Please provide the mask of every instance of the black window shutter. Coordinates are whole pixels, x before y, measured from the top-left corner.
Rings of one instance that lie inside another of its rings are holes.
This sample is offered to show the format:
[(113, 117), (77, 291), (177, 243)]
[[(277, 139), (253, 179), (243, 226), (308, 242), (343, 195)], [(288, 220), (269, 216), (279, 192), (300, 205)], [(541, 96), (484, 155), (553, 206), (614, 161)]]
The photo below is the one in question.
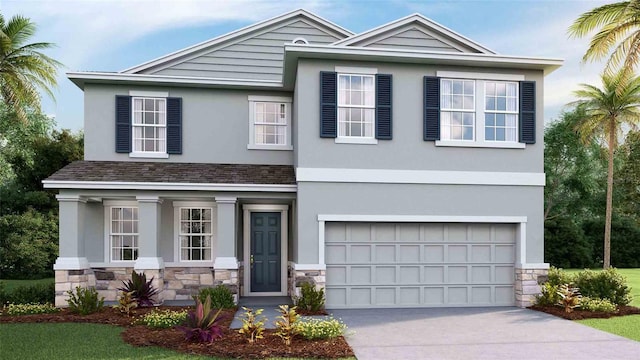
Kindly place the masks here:
[(536, 126), (535, 96), (536, 88), (535, 81), (522, 81), (519, 83), (520, 87), (520, 101), (519, 105), (520, 110), (519, 117), (519, 142), (527, 144), (535, 144), (536, 140), (535, 138)]
[(167, 154), (182, 154), (182, 98), (170, 97), (166, 99), (167, 113), (167, 129), (166, 133), (167, 139)]
[(388, 74), (376, 74), (376, 111), (375, 115), (376, 127), (376, 134), (375, 132), (376, 139), (387, 140), (392, 140), (392, 75)]
[(132, 119), (131, 112), (132, 105), (130, 96), (126, 96), (116, 95), (116, 108), (115, 115), (116, 113), (115, 126), (115, 145), (117, 153), (131, 153), (131, 148), (132, 137), (131, 134), (131, 123)]
[(440, 77), (424, 76), (424, 141), (435, 141), (440, 139)]
[(337, 72), (328, 72), (322, 71), (320, 74), (320, 137), (327, 138), (335, 138), (337, 135)]

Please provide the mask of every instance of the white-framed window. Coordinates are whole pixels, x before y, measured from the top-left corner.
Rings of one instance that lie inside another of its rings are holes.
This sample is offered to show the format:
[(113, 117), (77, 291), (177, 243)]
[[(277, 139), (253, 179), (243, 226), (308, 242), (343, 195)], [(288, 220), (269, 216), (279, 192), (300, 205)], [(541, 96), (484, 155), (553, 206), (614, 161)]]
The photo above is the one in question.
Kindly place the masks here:
[(216, 209), (214, 203), (208, 202), (177, 202), (173, 202), (175, 221), (176, 249), (176, 260), (180, 262), (193, 262), (212, 261), (216, 230)]
[(291, 141), (291, 99), (284, 97), (254, 96), (249, 96), (250, 126), (250, 136), (248, 148), (251, 149), (274, 150), (292, 150)]
[(348, 73), (339, 73), (338, 76), (338, 139), (369, 139), (374, 140), (375, 130), (375, 75), (368, 74)]
[(108, 228), (108, 258), (110, 262), (133, 261), (137, 260), (139, 247), (138, 236), (138, 208), (135, 206), (121, 205), (106, 206), (108, 223), (106, 224)]
[(436, 75), (440, 78), (440, 140), (435, 142), (437, 146), (501, 147), (508, 148), (525, 148), (525, 144), (518, 142), (519, 92), (519, 81), (524, 80), (524, 76), (507, 74), (465, 73), (438, 71)]
[(155, 153), (166, 154), (166, 98), (136, 97), (132, 97), (132, 101), (133, 105), (132, 110), (132, 147), (132, 153)]

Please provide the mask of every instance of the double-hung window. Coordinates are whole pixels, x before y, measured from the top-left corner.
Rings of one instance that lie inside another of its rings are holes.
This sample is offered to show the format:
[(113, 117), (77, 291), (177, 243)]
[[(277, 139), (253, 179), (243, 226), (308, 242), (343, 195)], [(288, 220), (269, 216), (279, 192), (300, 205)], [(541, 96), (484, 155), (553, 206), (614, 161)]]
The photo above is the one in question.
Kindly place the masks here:
[(166, 98), (133, 97), (133, 113), (132, 130), (133, 139), (132, 143), (133, 147), (133, 153), (155, 154), (166, 154)]
[(250, 136), (248, 148), (251, 149), (274, 150), (291, 150), (291, 99), (287, 98), (263, 96), (249, 96), (250, 112)]
[(374, 139), (375, 131), (375, 75), (338, 73), (338, 139), (342, 138), (349, 139)]
[(463, 79), (441, 79), (441, 135), (442, 139), (451, 140), (474, 141), (475, 125), (475, 81)]
[(212, 259), (213, 227), (212, 216), (213, 211), (211, 207), (179, 207), (179, 233), (178, 231), (179, 245), (180, 261), (206, 261)]
[(485, 81), (485, 141), (517, 142), (517, 137), (518, 105), (518, 82), (511, 82)]
[(109, 245), (110, 261), (133, 261), (137, 259), (138, 253), (138, 208), (131, 206), (112, 206), (107, 209), (109, 216)]

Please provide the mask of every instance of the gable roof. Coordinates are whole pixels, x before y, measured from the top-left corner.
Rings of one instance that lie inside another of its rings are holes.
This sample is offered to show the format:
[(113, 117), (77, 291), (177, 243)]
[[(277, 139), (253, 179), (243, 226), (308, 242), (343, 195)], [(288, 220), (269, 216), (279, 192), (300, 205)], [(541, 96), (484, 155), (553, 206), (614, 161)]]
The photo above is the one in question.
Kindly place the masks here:
[(307, 20), (321, 25), (329, 32), (342, 38), (354, 35), (354, 33), (336, 24), (303, 9), (298, 9), (260, 22), (259, 22), (203, 42), (188, 47), (160, 57), (121, 71), (119, 73), (132, 74), (139, 73), (147, 69), (160, 66), (178, 59), (188, 57), (188, 56), (215, 46), (221, 44), (231, 42), (252, 33), (258, 32), (296, 18), (303, 18)]
[(410, 15), (366, 31), (335, 42), (330, 45), (339, 46), (358, 46), (362, 43), (366, 43), (369, 40), (375, 39), (403, 28), (407, 25), (413, 24), (423, 27), (440, 35), (442, 40), (452, 43), (458, 43), (474, 50), (479, 53), (490, 54), (496, 54), (496, 52), (426, 17), (418, 13)]

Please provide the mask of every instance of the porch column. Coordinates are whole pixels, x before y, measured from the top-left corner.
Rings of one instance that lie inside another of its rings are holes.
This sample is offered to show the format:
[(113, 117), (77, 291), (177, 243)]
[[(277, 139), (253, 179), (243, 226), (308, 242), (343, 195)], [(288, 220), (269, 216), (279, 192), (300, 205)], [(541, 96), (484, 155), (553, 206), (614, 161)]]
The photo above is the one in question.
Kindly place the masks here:
[(138, 256), (134, 266), (134, 270), (159, 270), (164, 268), (163, 260), (159, 253), (160, 226), (161, 222), (161, 208), (162, 200), (156, 196), (137, 196), (138, 208)]
[(236, 303), (238, 299), (238, 262), (236, 256), (236, 243), (237, 239), (236, 232), (236, 204), (237, 198), (229, 196), (217, 196), (215, 199), (217, 206), (217, 236), (215, 240), (216, 252), (215, 250), (216, 257), (214, 263), (214, 284), (218, 285), (222, 284), (228, 287), (234, 295)]
[(61, 194), (56, 196), (59, 203), (59, 255), (53, 267), (55, 271), (55, 306), (67, 306), (67, 302), (68, 296), (67, 291), (71, 290), (78, 286), (83, 288), (89, 286), (89, 278), (90, 276), (89, 263), (85, 255), (84, 232), (86, 199), (76, 195), (71, 195)]

